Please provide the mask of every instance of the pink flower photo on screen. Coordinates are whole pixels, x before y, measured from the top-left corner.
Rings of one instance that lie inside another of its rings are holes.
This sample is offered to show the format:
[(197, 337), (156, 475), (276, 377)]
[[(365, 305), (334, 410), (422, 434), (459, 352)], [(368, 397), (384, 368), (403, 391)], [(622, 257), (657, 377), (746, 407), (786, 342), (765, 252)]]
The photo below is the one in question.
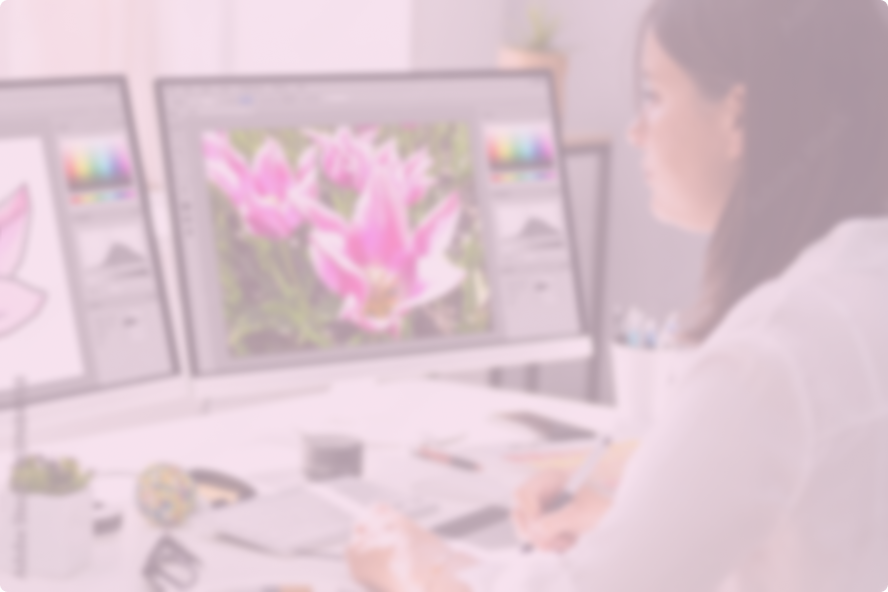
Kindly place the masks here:
[(46, 297), (42, 292), (26, 285), (16, 278), (16, 274), (24, 259), (28, 245), (29, 229), (32, 212), (30, 196), (26, 187), (21, 187), (10, 196), (0, 203), (0, 339), (25, 326), (39, 314), (43, 307)]
[(467, 125), (442, 122), (430, 124), (345, 125), (309, 128), (247, 128), (203, 135), (203, 147), (209, 203), (213, 210), (218, 275), (215, 284), (223, 295), (228, 352), (236, 358), (282, 355), (297, 351), (315, 351), (467, 337), (492, 330), (492, 307), (488, 294), (487, 261), (481, 229), (481, 210), (474, 186), (472, 131)]
[(434, 185), (435, 181), (432, 175), (432, 160), (426, 150), (418, 151), (404, 161), (398, 153), (397, 147), (391, 142), (380, 148), (376, 155), (375, 168), (383, 167), (391, 173), (393, 180), (401, 186), (403, 198), (409, 206), (420, 201)]
[(295, 171), (291, 169), (281, 144), (269, 139), (262, 146), (251, 164), (243, 157), (224, 135), (209, 132), (204, 138), (204, 154), (208, 179), (231, 200), (249, 230), (258, 235), (281, 239), (289, 237), (302, 223), (302, 219), (293, 199), (312, 198), (317, 197), (317, 177), (314, 151), (308, 151), (301, 159)]
[(413, 309), (434, 301), (452, 292), (464, 281), (465, 271), (453, 264), (447, 256), (460, 221), (461, 209), (459, 198), (454, 195), (442, 201), (412, 229), (409, 218), (408, 199), (400, 167), (376, 166), (359, 200), (351, 221), (346, 220), (317, 201), (302, 201), (304, 213), (314, 228), (311, 236), (310, 257), (316, 272), (324, 285), (342, 300), (341, 317), (370, 333), (397, 332), (404, 316)]
[(404, 168), (405, 182), (407, 186), (407, 198), (409, 203), (415, 203), (424, 197), (434, 184), (434, 179), (431, 174), (432, 164), (432, 159), (425, 150), (410, 157), (404, 164)]
[(341, 127), (330, 133), (312, 132), (308, 134), (316, 143), (319, 149), (320, 163), (325, 175), (335, 184), (358, 191), (362, 191), (368, 181), (373, 169), (376, 151), (374, 144), (376, 133), (375, 129), (355, 131), (347, 127)]
[(405, 160), (401, 158), (395, 145), (391, 142), (380, 148), (373, 145), (379, 132), (375, 129), (357, 130), (347, 127), (340, 127), (334, 132), (326, 134), (317, 132), (309, 133), (317, 145), (320, 155), (320, 161), (324, 174), (335, 184), (359, 192), (363, 192), (375, 169), (379, 167), (386, 167), (405, 187), (404, 195), (410, 205), (417, 202), (434, 186), (434, 180), (431, 174), (432, 160), (426, 150), (420, 150)]

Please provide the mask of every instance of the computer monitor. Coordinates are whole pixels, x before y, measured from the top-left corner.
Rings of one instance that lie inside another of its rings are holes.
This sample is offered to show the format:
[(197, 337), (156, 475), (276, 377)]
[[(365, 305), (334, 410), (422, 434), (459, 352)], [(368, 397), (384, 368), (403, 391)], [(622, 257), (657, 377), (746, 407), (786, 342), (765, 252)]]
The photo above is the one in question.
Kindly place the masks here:
[(169, 191), (175, 218), (194, 392), (212, 397), (239, 396), (354, 379), (420, 375), (588, 357), (593, 349), (584, 318), (552, 85), (546, 74), (468, 74), (198, 79), (169, 79), (158, 82), (158, 98), (167, 159)]
[[(9, 410), (17, 400), (28, 406), (100, 393), (116, 393), (177, 375), (178, 371), (159, 261), (155, 252), (148, 205), (125, 81), (119, 77), (0, 83), (0, 411)], [(109, 400), (103, 397), (98, 407), (109, 408)]]

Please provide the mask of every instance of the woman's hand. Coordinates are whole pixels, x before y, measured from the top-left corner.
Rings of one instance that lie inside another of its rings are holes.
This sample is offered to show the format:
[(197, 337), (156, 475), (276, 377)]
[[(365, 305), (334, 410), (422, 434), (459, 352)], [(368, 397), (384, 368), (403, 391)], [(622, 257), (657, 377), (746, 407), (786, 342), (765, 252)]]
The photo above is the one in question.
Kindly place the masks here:
[(513, 505), (513, 523), (520, 538), (537, 549), (561, 553), (566, 552), (586, 533), (595, 527), (610, 507), (612, 495), (616, 490), (625, 468), (637, 446), (633, 441), (614, 445), (605, 455), (592, 477), (570, 504), (559, 510), (550, 513), (546, 512), (546, 504), (565, 488), (571, 477), (570, 472), (545, 472), (534, 475), (517, 491)]
[(548, 502), (564, 489), (571, 475), (565, 472), (545, 472), (533, 476), (516, 494), (513, 509), (513, 522), (520, 539), (537, 549), (560, 553), (567, 552), (581, 536), (592, 529), (599, 521), (610, 505), (610, 499), (593, 489), (585, 488), (566, 506), (550, 513), (544, 508)]
[(447, 547), (443, 541), (404, 518), (388, 510), (380, 509), (373, 512), (368, 519), (356, 527), (348, 553), (348, 559), (351, 570), (356, 579), (376, 592), (470, 592), (457, 578), (458, 570), (471, 565), (471, 560)]

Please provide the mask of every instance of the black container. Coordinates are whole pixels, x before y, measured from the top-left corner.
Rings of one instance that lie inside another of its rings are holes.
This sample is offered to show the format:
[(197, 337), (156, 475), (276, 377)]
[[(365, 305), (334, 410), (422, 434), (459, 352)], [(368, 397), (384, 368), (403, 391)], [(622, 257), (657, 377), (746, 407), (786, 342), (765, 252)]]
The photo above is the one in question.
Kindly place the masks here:
[(313, 481), (326, 481), (343, 477), (360, 477), (363, 471), (363, 444), (359, 440), (345, 436), (331, 435), (313, 435), (304, 437), (304, 468), (306, 478)]

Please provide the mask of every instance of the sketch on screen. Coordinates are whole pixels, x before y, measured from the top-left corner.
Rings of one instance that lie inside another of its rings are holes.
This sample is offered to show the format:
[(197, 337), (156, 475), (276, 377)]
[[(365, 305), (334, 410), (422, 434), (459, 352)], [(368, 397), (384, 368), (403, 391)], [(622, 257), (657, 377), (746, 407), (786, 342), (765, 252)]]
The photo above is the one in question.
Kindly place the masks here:
[(58, 208), (64, 199), (54, 192), (52, 180), (55, 163), (49, 159), (48, 147), (40, 137), (3, 138), (0, 145), (0, 280), (0, 392), (4, 392), (22, 380), (35, 389), (84, 379), (88, 370), (83, 348), (81, 322), (90, 320), (79, 316), (69, 262), (72, 249), (66, 243), (65, 220)]
[(31, 286), (19, 279), (16, 275), (28, 252), (32, 210), (30, 193), (27, 186), (22, 185), (0, 203), (0, 340), (4, 339), (16, 331), (23, 328), (39, 316), (47, 299), (47, 295), (39, 288)]

